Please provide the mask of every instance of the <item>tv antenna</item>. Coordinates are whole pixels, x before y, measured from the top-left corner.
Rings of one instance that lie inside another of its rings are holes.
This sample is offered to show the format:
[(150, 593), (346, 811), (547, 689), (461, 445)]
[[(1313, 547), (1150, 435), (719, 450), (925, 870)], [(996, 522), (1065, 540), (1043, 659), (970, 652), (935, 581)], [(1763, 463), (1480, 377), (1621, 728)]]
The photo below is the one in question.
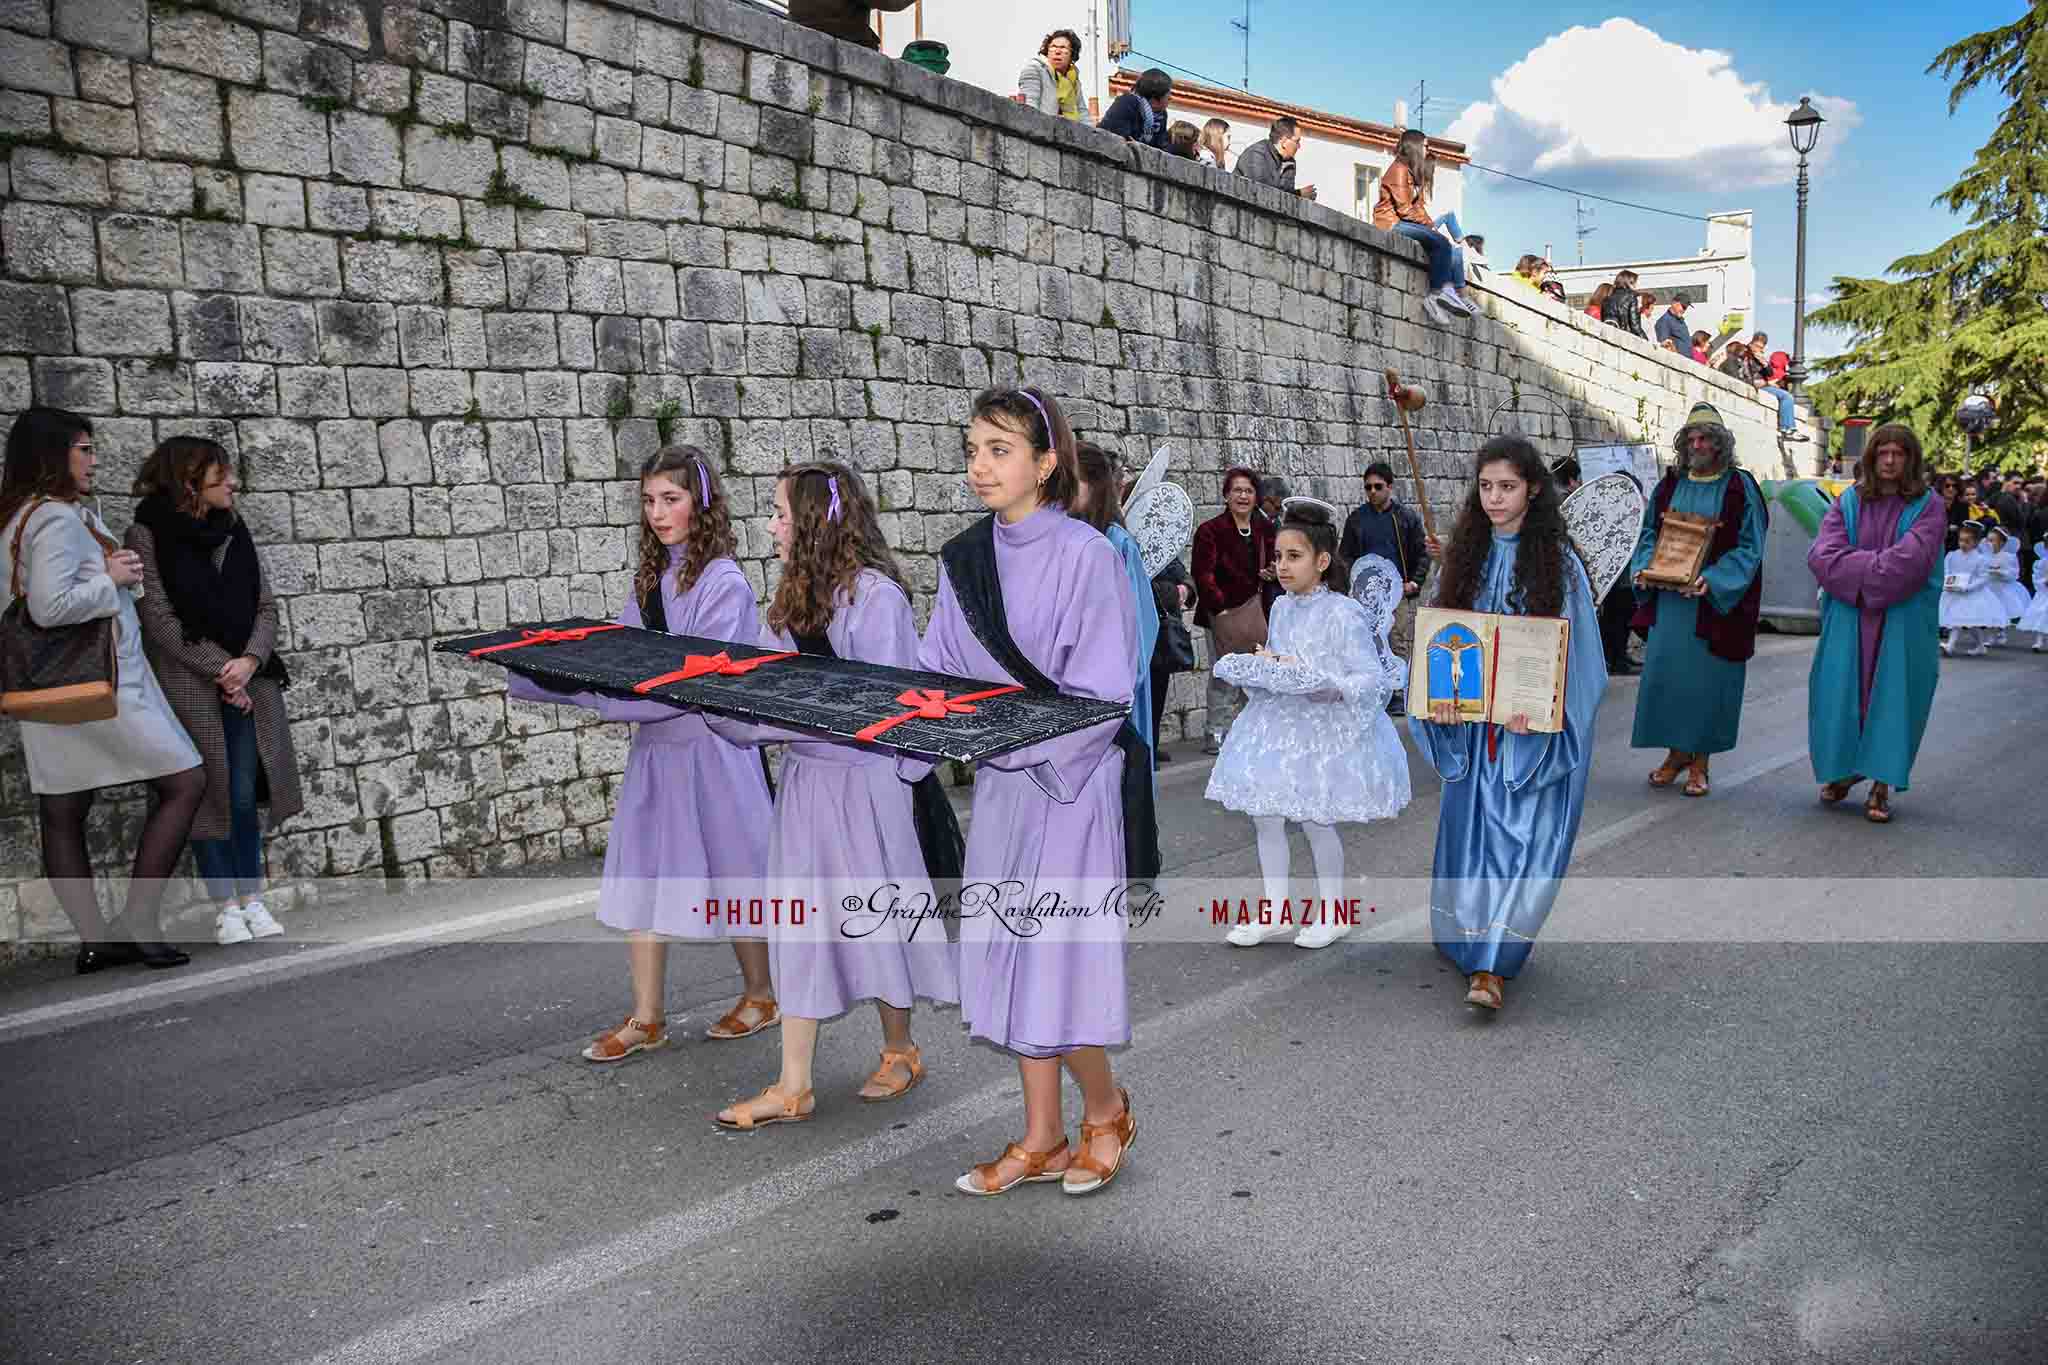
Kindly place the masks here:
[(1577, 222), (1576, 235), (1578, 240), (1577, 251), (1577, 263), (1583, 266), (1585, 253), (1585, 239), (1598, 231), (1590, 225), (1594, 217), (1594, 210), (1588, 208), (1583, 200), (1575, 199), (1574, 204)]
[(1252, 33), (1251, 10), (1251, 0), (1245, 0), (1243, 20), (1234, 19), (1230, 21), (1232, 27), (1238, 29), (1243, 36), (1243, 60), (1244, 66), (1243, 87), (1248, 93), (1251, 89), (1250, 78), (1250, 48)]

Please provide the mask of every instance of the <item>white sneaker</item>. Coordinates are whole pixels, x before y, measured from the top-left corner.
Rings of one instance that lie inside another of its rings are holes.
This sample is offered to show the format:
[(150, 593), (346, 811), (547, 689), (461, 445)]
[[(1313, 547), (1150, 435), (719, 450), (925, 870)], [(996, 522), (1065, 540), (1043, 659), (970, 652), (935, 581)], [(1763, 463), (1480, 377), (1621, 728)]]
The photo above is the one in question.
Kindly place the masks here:
[(1986, 646), (1980, 643), (1973, 649), (1966, 652), (1966, 657), (1983, 657), (1987, 655), (1988, 651)]
[(1269, 939), (1283, 936), (1288, 932), (1286, 926), (1274, 925), (1262, 926), (1248, 923), (1232, 928), (1226, 935), (1226, 942), (1235, 947), (1255, 947)]
[(2037, 634), (2037, 638), (2031, 647), (2031, 652), (2043, 652), (2044, 648), (2044, 642), (2043, 637)]
[(243, 912), (236, 907), (223, 908), (217, 915), (215, 937), (219, 946), (231, 946), (252, 941), (254, 937), (244, 919)]
[(1294, 947), (1316, 949), (1326, 947), (1351, 933), (1350, 926), (1334, 924), (1325, 922), (1305, 927), (1294, 937)]
[(242, 909), (242, 917), (252, 937), (259, 939), (281, 936), (285, 933), (283, 926), (274, 918), (261, 900), (248, 902)]
[(1436, 294), (1430, 294), (1425, 297), (1422, 305), (1426, 318), (1433, 324), (1440, 327), (1452, 325), (1453, 318), (1449, 311), (1445, 308)]
[(1944, 640), (1940, 646), (1941, 653), (1947, 657), (1954, 657), (1954, 645), (1953, 640)]
[(1475, 310), (1452, 286), (1447, 284), (1433, 295), (1445, 307), (1463, 316), (1472, 316)]

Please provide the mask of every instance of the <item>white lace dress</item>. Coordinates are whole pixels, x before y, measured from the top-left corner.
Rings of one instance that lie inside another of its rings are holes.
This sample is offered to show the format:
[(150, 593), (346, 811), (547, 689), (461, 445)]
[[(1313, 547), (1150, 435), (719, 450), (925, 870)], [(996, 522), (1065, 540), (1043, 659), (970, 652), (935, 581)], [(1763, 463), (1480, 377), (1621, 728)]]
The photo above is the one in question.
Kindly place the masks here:
[(1245, 690), (1250, 700), (1224, 742), (1207, 787), (1206, 798), (1245, 814), (1324, 824), (1391, 818), (1411, 799), (1406, 759), (1383, 708), (1396, 681), (1382, 663), (1368, 610), (1348, 598), (1321, 588), (1308, 595), (1285, 594), (1272, 608), (1267, 655), (1229, 655), (1215, 663), (1216, 676)]
[(1989, 575), (1990, 556), (1981, 547), (1967, 551), (1959, 549), (1947, 553), (1944, 565), (1944, 586), (1939, 600), (1938, 621), (1942, 628), (1996, 628), (2009, 624), (2003, 604), (1991, 587)]
[(2009, 621), (2017, 621), (2029, 605), (2030, 595), (2020, 582), (2020, 571), (2017, 550), (2008, 549), (2000, 553), (1987, 555), (1988, 587), (1999, 600)]

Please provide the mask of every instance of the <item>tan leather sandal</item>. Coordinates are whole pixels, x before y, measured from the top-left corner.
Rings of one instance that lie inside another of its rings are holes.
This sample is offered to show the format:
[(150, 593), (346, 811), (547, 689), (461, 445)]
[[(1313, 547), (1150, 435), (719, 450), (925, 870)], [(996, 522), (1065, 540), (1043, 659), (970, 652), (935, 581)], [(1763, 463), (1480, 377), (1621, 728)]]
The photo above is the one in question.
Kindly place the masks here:
[(1504, 1007), (1504, 980), (1499, 975), (1488, 972), (1477, 972), (1470, 979), (1466, 1003), (1498, 1011)]
[[(919, 1049), (914, 1045), (905, 1050), (882, 1049), (879, 1066), (856, 1095), (863, 1103), (881, 1103), (900, 1099), (921, 1082), (925, 1074)], [(900, 1085), (895, 1084), (893, 1074), (899, 1063), (908, 1071), (907, 1079)], [(867, 1087), (880, 1087), (881, 1093), (870, 1094)]]
[[(971, 1195), (982, 1196), (1000, 1195), (1024, 1183), (1039, 1183), (1063, 1180), (1064, 1170), (1050, 1173), (1045, 1169), (1050, 1162), (1068, 1149), (1068, 1140), (1063, 1136), (1055, 1147), (1041, 1152), (1031, 1152), (1015, 1142), (1009, 1143), (997, 1161), (977, 1164), (971, 1171), (956, 1178), (956, 1189)], [(1016, 1160), (1025, 1162), (1025, 1173), (1003, 1184), (996, 1186), (997, 1173), (1002, 1162)]]
[[(743, 994), (738, 1003), (706, 1031), (706, 1038), (713, 1040), (734, 1040), (749, 1037), (781, 1023), (778, 1003), (773, 999), (763, 999)], [(760, 1017), (751, 1024), (743, 1017), (748, 1010), (756, 1011)]]
[(1893, 820), (1889, 805), (1890, 789), (1886, 783), (1874, 783), (1867, 799), (1864, 812), (1866, 819), (1873, 823), (1885, 824)]
[(1823, 804), (1833, 805), (1841, 802), (1848, 796), (1853, 788), (1865, 780), (1861, 775), (1852, 775), (1851, 777), (1824, 784), (1820, 792), (1820, 799)]
[[(770, 1086), (757, 1096), (733, 1106), (714, 1116), (714, 1121), (726, 1129), (745, 1132), (774, 1123), (810, 1121), (815, 1110), (801, 1110), (804, 1103), (812, 1100), (814, 1091), (807, 1089), (793, 1096), (775, 1086)], [(780, 1112), (756, 1118), (752, 1108), (764, 1099), (780, 1106)], [(734, 1115), (730, 1120), (724, 1116), (728, 1111)]]
[(1651, 771), (1648, 777), (1649, 784), (1657, 789), (1672, 786), (1690, 759), (1690, 755), (1674, 749), (1668, 751), (1666, 759), (1656, 768)]
[(1683, 795), (1696, 798), (1708, 796), (1711, 789), (1708, 757), (1702, 754), (1693, 757), (1688, 769), (1688, 779), (1683, 790)]
[[(1124, 1108), (1117, 1118), (1106, 1124), (1094, 1124), (1084, 1121), (1081, 1125), (1081, 1149), (1070, 1164), (1062, 1182), (1063, 1192), (1072, 1195), (1085, 1195), (1104, 1188), (1119, 1172), (1129, 1149), (1134, 1143), (1137, 1127), (1128, 1091), (1118, 1087)], [(1092, 1155), (1090, 1143), (1099, 1136), (1115, 1136), (1119, 1145), (1114, 1161), (1106, 1165)], [(1082, 1179), (1074, 1179), (1077, 1171), (1082, 1173)]]
[[(662, 1047), (669, 1041), (664, 1020), (645, 1023), (630, 1014), (619, 1026), (601, 1035), (581, 1053), (584, 1058), (593, 1063), (617, 1062), (640, 1052)], [(628, 1033), (637, 1033), (638, 1037), (629, 1039)]]

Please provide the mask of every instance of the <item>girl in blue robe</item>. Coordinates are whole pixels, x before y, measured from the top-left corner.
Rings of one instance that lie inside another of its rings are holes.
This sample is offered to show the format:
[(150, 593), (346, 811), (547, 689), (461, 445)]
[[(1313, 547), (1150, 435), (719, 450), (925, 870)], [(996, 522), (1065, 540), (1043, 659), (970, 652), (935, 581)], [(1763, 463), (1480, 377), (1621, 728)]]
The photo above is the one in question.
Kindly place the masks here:
[(1143, 702), (1150, 696), (1151, 661), (1160, 627), (1150, 576), (1144, 569), (1142, 552), (1135, 538), (1123, 524), (1120, 488), (1113, 458), (1105, 450), (1087, 441), (1077, 444), (1077, 461), (1080, 473), (1080, 493), (1068, 512), (1101, 532), (1116, 549), (1136, 605), (1137, 653), (1133, 663), (1135, 696), (1141, 700), (1131, 711), (1131, 720), (1150, 753), (1156, 754), (1156, 738), (1152, 731), (1152, 709)]
[(1566, 617), (1570, 622), (1563, 730), (1554, 734), (1530, 732), (1524, 716), (1507, 726), (1454, 722), (1444, 702), (1434, 717), (1410, 714), (1411, 736), (1444, 781), (1431, 901), (1433, 934), (1439, 949), (1468, 976), (1468, 1003), (1498, 1010), (1504, 1001), (1504, 980), (1518, 975), (1555, 901), (1571, 857), (1584, 806), (1597, 712), (1607, 683), (1596, 603), (1585, 569), (1569, 543), (1557, 488), (1542, 458), (1525, 438), (1511, 434), (1490, 439), (1477, 455), (1475, 481), (1447, 549), (1437, 605), (1490, 612)]

